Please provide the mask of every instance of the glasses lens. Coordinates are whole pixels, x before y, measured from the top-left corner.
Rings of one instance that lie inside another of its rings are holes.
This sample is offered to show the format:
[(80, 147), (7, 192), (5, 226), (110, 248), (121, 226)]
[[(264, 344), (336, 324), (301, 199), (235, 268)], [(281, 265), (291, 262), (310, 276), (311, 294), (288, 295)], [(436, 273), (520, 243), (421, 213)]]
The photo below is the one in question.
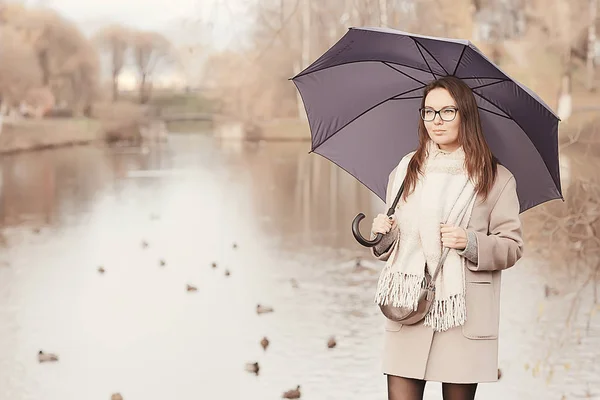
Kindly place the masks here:
[(445, 108), (440, 111), (440, 115), (442, 119), (443, 120), (447, 122), (454, 120), (454, 119), (456, 115), (456, 109), (454, 108)]
[(435, 117), (436, 112), (432, 109), (426, 108), (425, 109), (421, 109), (421, 116), (424, 121), (432, 121)]

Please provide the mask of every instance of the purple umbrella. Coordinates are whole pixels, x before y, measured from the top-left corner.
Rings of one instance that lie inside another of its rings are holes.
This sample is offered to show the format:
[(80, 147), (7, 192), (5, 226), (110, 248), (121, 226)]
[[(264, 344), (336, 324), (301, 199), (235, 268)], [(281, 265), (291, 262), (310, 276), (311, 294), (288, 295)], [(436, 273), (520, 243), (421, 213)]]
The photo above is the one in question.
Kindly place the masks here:
[[(423, 36), (385, 28), (351, 28), (339, 41), (308, 67), (291, 79), (301, 94), (308, 118), (312, 142), (311, 151), (328, 159), (352, 175), (384, 201), (388, 177), (404, 155), (416, 149), (418, 142), (418, 110), (425, 85), (439, 77), (451, 75), (461, 79), (471, 87), (479, 107), (484, 134), (493, 154), (515, 176), (521, 212), (552, 199), (562, 199), (560, 180), (558, 150), (558, 117), (539, 97), (528, 88), (512, 79), (486, 57), (470, 41)], [(353, 223), (353, 231), (357, 240), (365, 246), (372, 246), (380, 241), (382, 234), (372, 241), (364, 239), (358, 230), (358, 224), (364, 215), (359, 213)], [(387, 214), (393, 213), (394, 203)]]

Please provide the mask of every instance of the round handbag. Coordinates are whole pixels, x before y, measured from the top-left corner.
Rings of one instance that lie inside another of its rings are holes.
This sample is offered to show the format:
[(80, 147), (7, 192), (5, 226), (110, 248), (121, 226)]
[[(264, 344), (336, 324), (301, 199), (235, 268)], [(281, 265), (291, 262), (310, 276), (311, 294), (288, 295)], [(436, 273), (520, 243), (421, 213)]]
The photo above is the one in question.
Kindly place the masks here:
[(385, 317), (393, 321), (406, 325), (410, 325), (415, 324), (425, 318), (431, 307), (434, 297), (435, 288), (433, 283), (435, 282), (427, 272), (425, 275), (425, 283), (421, 289), (416, 310), (411, 307), (394, 306), (390, 304), (380, 305), (380, 308)]

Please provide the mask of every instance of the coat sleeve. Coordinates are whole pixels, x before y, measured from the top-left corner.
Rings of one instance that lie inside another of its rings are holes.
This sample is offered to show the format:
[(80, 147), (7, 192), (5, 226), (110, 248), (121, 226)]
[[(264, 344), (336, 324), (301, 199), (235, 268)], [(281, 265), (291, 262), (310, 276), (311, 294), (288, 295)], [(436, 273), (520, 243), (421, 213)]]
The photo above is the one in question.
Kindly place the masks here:
[(462, 250), (457, 252), (460, 256), (462, 256), (466, 258), (473, 263), (476, 264), (478, 263), (477, 244), (477, 238), (475, 230), (467, 230), (467, 243), (466, 247)]
[(516, 190), (516, 183), (515, 179), (512, 175), (505, 185), (491, 211), (489, 225), (487, 234), (483, 232), (475, 232), (477, 240), (477, 263), (469, 265), (469, 269), (476, 271), (488, 271), (503, 270), (511, 267), (522, 257), (524, 244), (522, 237), (522, 226), (519, 216), (520, 206)]
[[(371, 248), (371, 252), (374, 257), (378, 259), (383, 261), (387, 261), (391, 253), (398, 234), (397, 229), (391, 231), (384, 235), (382, 239), (379, 244)], [(388, 183), (386, 193), (386, 212), (391, 205), (393, 201), (391, 192), (393, 185), (397, 168), (390, 173), (388, 180)], [(375, 235), (371, 234), (371, 239), (373, 239)]]

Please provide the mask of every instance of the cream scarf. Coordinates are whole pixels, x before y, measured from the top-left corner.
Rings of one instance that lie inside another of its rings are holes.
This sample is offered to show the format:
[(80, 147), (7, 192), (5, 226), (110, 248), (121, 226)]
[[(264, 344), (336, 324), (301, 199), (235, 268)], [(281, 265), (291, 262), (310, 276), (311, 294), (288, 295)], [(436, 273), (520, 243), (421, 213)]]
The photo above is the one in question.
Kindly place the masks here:
[[(425, 265), (432, 276), (444, 249), (441, 244), (440, 223), (448, 221), (456, 226), (462, 217), (461, 227), (467, 227), (475, 201), (473, 182), (469, 179), (464, 167), (465, 155), (462, 147), (452, 152), (444, 152), (431, 139), (427, 146), (427, 152), (423, 175), (419, 177), (414, 192), (409, 195), (406, 202), (400, 199), (395, 212), (398, 225), (398, 236), (391, 254), (380, 276), (375, 300), (377, 304), (389, 304), (417, 308), (418, 295), (425, 278)], [(466, 318), (464, 260), (454, 249), (450, 250), (435, 283), (435, 298), (430, 311), (425, 318), (424, 324), (437, 331), (443, 331), (464, 324)], [(414, 152), (403, 158), (399, 164), (393, 184), (391, 195), (395, 197), (405, 177), (409, 162)]]

